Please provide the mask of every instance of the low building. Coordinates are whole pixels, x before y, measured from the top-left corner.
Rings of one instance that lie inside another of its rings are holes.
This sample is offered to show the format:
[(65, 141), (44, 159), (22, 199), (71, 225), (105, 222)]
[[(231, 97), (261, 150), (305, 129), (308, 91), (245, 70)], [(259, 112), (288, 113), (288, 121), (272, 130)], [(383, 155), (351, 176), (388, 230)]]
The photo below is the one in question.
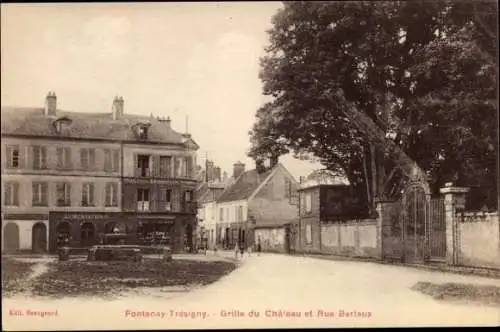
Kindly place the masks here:
[(278, 162), (277, 158), (273, 158), (269, 163), (269, 167), (265, 167), (262, 162), (257, 162), (255, 169), (245, 171), (245, 165), (239, 162), (234, 164), (233, 175), (235, 182), (225, 190), (217, 200), (216, 209), (217, 224), (216, 241), (221, 247), (230, 249), (239, 244), (249, 247), (260, 243), (263, 250), (276, 251), (288, 251), (290, 242), (286, 243), (286, 235), (283, 236), (281, 241), (278, 245), (269, 238), (275, 233), (274, 229), (286, 229), (285, 225), (290, 224), (297, 220), (298, 210), (297, 206), (293, 199), (293, 193), (298, 187), (298, 183), (284, 166)]
[[(367, 218), (352, 188), (345, 179), (336, 177), (323, 171), (318, 171), (311, 174), (303, 181), (299, 190), (300, 204), (300, 212), (298, 242), (298, 251), (302, 252), (317, 253), (350, 254), (358, 250), (363, 239), (376, 239), (376, 221)], [(372, 245), (375, 253), (376, 244)]]

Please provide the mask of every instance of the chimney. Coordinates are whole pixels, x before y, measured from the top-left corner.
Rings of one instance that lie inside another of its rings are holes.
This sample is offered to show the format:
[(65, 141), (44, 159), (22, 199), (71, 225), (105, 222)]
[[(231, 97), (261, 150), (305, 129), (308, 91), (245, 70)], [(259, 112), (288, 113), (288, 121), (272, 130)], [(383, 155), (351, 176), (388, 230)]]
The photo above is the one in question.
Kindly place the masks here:
[(166, 120), (164, 117), (160, 119), (159, 117), (158, 120), (159, 121), (164, 124), (168, 126), (170, 129), (171, 127), (171, 121), (170, 117), (167, 117)]
[(221, 177), (221, 168), (219, 167), (215, 167), (214, 170), (214, 180), (219, 181), (217, 182), (221, 182), (222, 178)]
[(122, 116), (124, 113), (124, 102), (123, 97), (118, 97), (117, 95), (113, 101), (112, 109), (113, 119), (115, 120)]
[(208, 161), (206, 162), (207, 180), (209, 181), (213, 181), (214, 179), (214, 162), (212, 161)]
[(233, 165), (233, 176), (234, 178), (238, 178), (245, 170), (245, 164), (239, 161)]
[(258, 173), (262, 173), (265, 172), (266, 168), (262, 159), (256, 159), (255, 161), (256, 169)]
[(54, 116), (56, 115), (57, 105), (57, 98), (55, 93), (49, 91), (49, 92), (46, 97), (45, 106), (45, 116)]

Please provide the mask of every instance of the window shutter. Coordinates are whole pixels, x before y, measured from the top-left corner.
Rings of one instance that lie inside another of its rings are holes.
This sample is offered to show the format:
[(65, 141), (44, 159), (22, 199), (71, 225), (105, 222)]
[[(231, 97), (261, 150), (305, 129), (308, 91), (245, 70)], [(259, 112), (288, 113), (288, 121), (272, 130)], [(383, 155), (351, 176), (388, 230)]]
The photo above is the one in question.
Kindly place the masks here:
[(186, 158), (187, 166), (187, 177), (192, 177), (193, 175), (193, 157), (188, 157)]
[(42, 157), (41, 164), (41, 168), (47, 168), (47, 148), (45, 147), (41, 147), (41, 159)]
[(64, 184), (62, 183), (58, 183), (56, 184), (57, 198), (57, 205), (61, 204), (59, 203), (63, 201), (64, 201), (64, 194), (65, 196), (64, 189)]
[(90, 184), (89, 185), (89, 205), (92, 206), (94, 205), (94, 184), (92, 183)]
[(61, 147), (57, 147), (57, 168), (63, 168), (63, 148)]
[(112, 192), (113, 190), (112, 201), (111, 203), (113, 206), (117, 206), (118, 187), (116, 183), (112, 183), (111, 186)]
[(71, 148), (69, 147), (65, 147), (65, 160), (64, 162), (65, 168), (71, 168), (72, 166), (71, 152)]
[(179, 175), (180, 158), (176, 157), (174, 157), (174, 177), (179, 177), (180, 173)]
[(37, 190), (38, 185), (36, 183), (32, 183), (32, 204), (33, 206), (37, 205), (38, 201), (39, 201), (38, 196)]
[(32, 160), (32, 168), (35, 169), (39, 169), (40, 167), (40, 151), (38, 146), (33, 146), (31, 147), (33, 159)]
[(83, 148), (81, 149), (80, 150), (80, 165), (82, 170), (86, 170), (88, 167), (88, 161), (87, 150)]
[(19, 184), (18, 182), (14, 182), (13, 185), (13, 205), (18, 206), (19, 206)]
[(114, 150), (113, 153), (113, 171), (117, 172), (119, 169), (119, 150)]
[(67, 206), (70, 206), (71, 204), (71, 185), (70, 183), (66, 183), (66, 191), (65, 196), (66, 194), (65, 198)]
[(107, 206), (111, 205), (111, 185), (110, 183), (106, 183), (105, 186), (105, 206)]
[(111, 169), (111, 153), (109, 149), (104, 149), (104, 170), (106, 171), (110, 171)]
[(5, 183), (5, 188), (4, 186), (5, 194), (5, 199), (4, 203), (6, 206), (10, 205), (11, 199), (11, 186), (9, 182)]
[(96, 167), (96, 161), (95, 150), (96, 149), (92, 148), (88, 150), (88, 163), (89, 163), (88, 167), (91, 169), (95, 169)]
[(13, 148), (11, 147), (7, 147), (6, 149), (6, 153), (7, 167), (12, 167), (12, 156)]
[(26, 166), (24, 166), (25, 162), (25, 156), (24, 149), (20, 147), (18, 150), (18, 158), (19, 168), (22, 169)]
[(41, 186), (41, 192), (42, 198), (41, 196), (41, 201), (44, 206), (47, 206), (48, 204), (48, 185), (47, 183), (43, 183)]

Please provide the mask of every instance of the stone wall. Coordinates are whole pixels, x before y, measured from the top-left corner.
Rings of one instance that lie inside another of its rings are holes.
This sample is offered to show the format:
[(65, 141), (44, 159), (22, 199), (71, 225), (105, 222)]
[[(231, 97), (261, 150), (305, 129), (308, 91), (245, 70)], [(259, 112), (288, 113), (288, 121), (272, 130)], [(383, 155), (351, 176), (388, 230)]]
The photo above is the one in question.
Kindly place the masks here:
[(261, 250), (265, 252), (286, 252), (285, 243), (285, 227), (280, 227), (270, 228), (259, 228), (255, 229), (254, 234), (256, 240), (260, 242), (261, 246)]
[(334, 222), (322, 223), (321, 228), (321, 252), (331, 254), (359, 257), (368, 257), (379, 258), (378, 231), (377, 220), (373, 219), (366, 219), (364, 220), (352, 220), (340, 223)]
[(477, 212), (467, 212), (463, 213), (458, 213), (459, 229), (458, 228), (459, 242), (459, 264), (469, 266), (479, 266), (500, 268), (500, 240), (499, 219), (498, 212), (489, 213)]

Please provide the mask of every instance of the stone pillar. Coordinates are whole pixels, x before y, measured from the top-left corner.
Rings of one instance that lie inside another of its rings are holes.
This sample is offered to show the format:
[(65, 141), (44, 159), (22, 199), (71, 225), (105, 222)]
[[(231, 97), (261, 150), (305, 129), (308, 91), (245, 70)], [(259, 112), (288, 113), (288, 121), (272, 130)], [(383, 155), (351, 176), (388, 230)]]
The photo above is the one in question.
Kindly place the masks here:
[(379, 259), (383, 259), (383, 226), (384, 208), (384, 204), (382, 201), (378, 201), (377, 203), (376, 201), (376, 232), (377, 254), (377, 258)]
[(444, 195), (446, 234), (446, 260), (448, 265), (455, 265), (459, 264), (460, 237), (459, 226), (459, 217), (456, 212), (464, 211), (466, 195), (470, 188), (458, 187), (454, 187), (451, 183), (447, 183), (444, 187), (440, 189), (440, 193)]

